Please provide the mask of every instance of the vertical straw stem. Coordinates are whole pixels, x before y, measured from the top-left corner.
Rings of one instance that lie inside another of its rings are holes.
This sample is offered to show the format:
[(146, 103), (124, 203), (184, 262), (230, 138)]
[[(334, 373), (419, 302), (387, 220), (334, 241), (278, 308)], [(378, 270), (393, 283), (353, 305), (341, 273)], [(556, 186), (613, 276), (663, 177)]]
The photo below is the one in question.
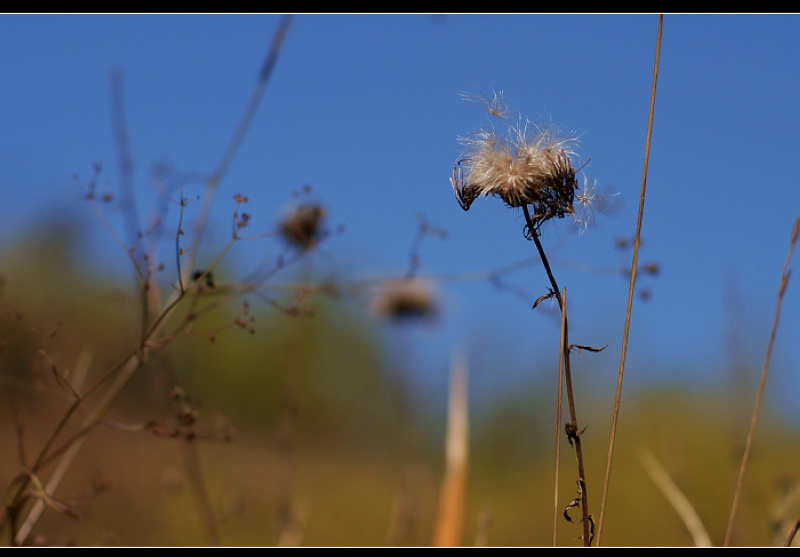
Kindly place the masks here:
[(630, 278), (629, 291), (623, 335), (620, 365), (618, 375), (613, 414), (606, 469), (601, 500), (596, 541), (598, 546), (600, 545), (606, 506), (619, 412), (623, 377), (629, 334), (632, 303), (636, 277), (646, 186), (653, 122), (657, 78), (658, 74), (663, 20), (663, 13), (659, 18), (649, 114), (643, 173), (641, 187), (633, 257)]

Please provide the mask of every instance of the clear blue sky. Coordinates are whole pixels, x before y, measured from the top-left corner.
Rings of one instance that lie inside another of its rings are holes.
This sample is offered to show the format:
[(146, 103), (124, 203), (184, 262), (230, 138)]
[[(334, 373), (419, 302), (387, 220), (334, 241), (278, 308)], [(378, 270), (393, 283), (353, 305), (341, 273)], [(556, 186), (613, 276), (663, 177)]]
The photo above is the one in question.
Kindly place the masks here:
[[(297, 188), (310, 184), (313, 198), (327, 206), (331, 225), (344, 224), (345, 231), (325, 245), (319, 268), (335, 269), (343, 279), (403, 274), (419, 214), (449, 233), (446, 239), (430, 238), (422, 245), (421, 276), (487, 271), (536, 256), (534, 246), (522, 237), (522, 216), (493, 198), (480, 200), (465, 214), (454, 200), (448, 178), (461, 150), (457, 138), (486, 124), (486, 115), (459, 97), (462, 92), (503, 90), (514, 107), (536, 122), (550, 122), (581, 137), (579, 153), (590, 162), (585, 171), (622, 203), (618, 211), (579, 237), (564, 224), (547, 229), (543, 239), (561, 285), (568, 288), (573, 342), (610, 346), (601, 356), (587, 356), (596, 390), (612, 390), (619, 358), (628, 283), (626, 278), (579, 269), (630, 266), (630, 253), (615, 249), (613, 239), (634, 234), (643, 161), (658, 15), (298, 15), (294, 20), (256, 118), (219, 191), (214, 238), (225, 239), (235, 192), (249, 196), (253, 232), (270, 230)], [(759, 373), (771, 325), (777, 288), (793, 221), (800, 213), (798, 168), (800, 17), (792, 15), (666, 15), (665, 20), (640, 262), (658, 261), (661, 275), (640, 278), (653, 296), (634, 305), (627, 380), (630, 387), (676, 383), (725, 387), (732, 316), (744, 332), (743, 349)], [(148, 173), (153, 162), (167, 159), (177, 171), (208, 173), (215, 167), (242, 113), (281, 15), (74, 15), (28, 16), (2, 15), (0, 23), (0, 249), (5, 249), (36, 219), (71, 211), (87, 221), (90, 253), (125, 271), (125, 260), (78, 195), (72, 175), (88, 179), (93, 162), (104, 163), (104, 177), (113, 189), (118, 177), (109, 108), (109, 71), (124, 71), (126, 110), (142, 210), (153, 204)], [(511, 389), (522, 373), (548, 374), (557, 331), (546, 310), (532, 312), (528, 302), (479, 280), (438, 283), (445, 309), (437, 325), (412, 334), (421, 381), (443, 385), (450, 351), (462, 344), (470, 346), (474, 362), (473, 391), (492, 385)], [(797, 348), (800, 341), (800, 278), (789, 284), (770, 380), (770, 392), (789, 408), (800, 390)], [(504, 278), (534, 299), (549, 285), (540, 265), (532, 264)], [(244, 265), (254, 252), (276, 249), (269, 240), (233, 252), (232, 259)]]

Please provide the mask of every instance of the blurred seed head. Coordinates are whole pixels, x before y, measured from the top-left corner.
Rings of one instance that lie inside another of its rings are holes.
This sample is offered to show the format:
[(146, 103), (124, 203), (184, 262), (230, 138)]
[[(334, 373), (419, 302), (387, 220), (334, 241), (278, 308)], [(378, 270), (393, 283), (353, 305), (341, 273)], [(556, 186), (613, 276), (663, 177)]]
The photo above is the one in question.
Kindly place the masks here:
[(394, 321), (431, 320), (437, 315), (437, 307), (434, 294), (426, 284), (419, 280), (412, 279), (386, 283), (372, 302), (372, 309), (377, 316)]
[(322, 207), (312, 204), (299, 206), (285, 216), (280, 225), (280, 233), (286, 242), (302, 250), (306, 250), (314, 246), (320, 240), (323, 233), (323, 223), (326, 212)]
[(642, 272), (653, 275), (658, 275), (660, 272), (660, 266), (658, 262), (647, 262), (642, 267)]

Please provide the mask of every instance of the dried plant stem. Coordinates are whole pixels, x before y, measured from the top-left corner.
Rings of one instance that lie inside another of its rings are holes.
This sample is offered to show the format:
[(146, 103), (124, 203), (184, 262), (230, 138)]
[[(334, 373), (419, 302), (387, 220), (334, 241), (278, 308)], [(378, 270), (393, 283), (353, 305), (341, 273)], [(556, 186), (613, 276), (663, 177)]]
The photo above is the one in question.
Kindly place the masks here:
[(133, 177), (133, 158), (130, 147), (130, 140), (125, 112), (124, 91), (124, 81), (123, 74), (120, 70), (116, 70), (110, 75), (111, 103), (111, 118), (116, 147), (119, 170), (120, 209), (124, 219), (130, 257), (136, 261), (137, 284), (141, 298), (141, 334), (143, 334), (149, 318), (150, 304), (150, 290), (151, 284), (143, 249), (139, 244), (140, 240), (141, 225), (135, 197), (135, 185)]
[(556, 449), (554, 487), (554, 507), (553, 530), (553, 537), (552, 542), (554, 547), (557, 545), (558, 519), (560, 513), (559, 494), (559, 477), (560, 457), (561, 425), (563, 389), (564, 355), (566, 324), (566, 288), (563, 289), (562, 298), (564, 304), (561, 309), (561, 345), (559, 365), (556, 428)]
[[(46, 507), (46, 503), (44, 499), (39, 499), (34, 504), (28, 515), (16, 534), (15, 543), (19, 540), (25, 540), (39, 517)], [(75, 392), (80, 390), (88, 372), (92, 358), (92, 354), (88, 352), (84, 352), (77, 364), (71, 387)], [(63, 478), (69, 466), (59, 466), (51, 475), (44, 489), (46, 494), (53, 494)]]
[(794, 539), (797, 533), (800, 528), (800, 517), (794, 524), (791, 529), (784, 544), (784, 547), (791, 547)]
[(796, 245), (800, 228), (800, 216), (795, 221), (791, 236), (789, 250), (784, 265), (778, 292), (774, 319), (763, 366), (762, 373), (754, 410), (752, 415), (750, 428), (745, 446), (731, 508), (724, 543), (725, 547), (730, 544), (733, 531), (733, 526), (743, 489), (744, 479), (752, 450), (755, 434), (765, 390), (768, 371), (780, 316), (783, 297), (787, 286), (790, 273), (789, 265)]
[(433, 537), (433, 547), (456, 547), (461, 545), (467, 496), (467, 491), (469, 460), (469, 428), (467, 382), (467, 366), (466, 355), (463, 350), (454, 354), (451, 366), (451, 371), (445, 446), (446, 460), (446, 468), (440, 491), (438, 512)]
[(657, 79), (659, 66), (661, 39), (663, 23), (663, 13), (659, 18), (651, 96), (643, 173), (641, 187), (634, 248), (630, 277), (629, 293), (627, 305), (622, 344), (620, 364), (617, 382), (606, 469), (601, 499), (596, 541), (598, 546), (600, 545), (609, 485), (621, 396), (624, 370), (630, 326), (631, 311), (635, 285), (645, 197), (648, 166), (652, 133)]
[(695, 546), (700, 547), (709, 547), (713, 545), (710, 537), (702, 521), (694, 508), (652, 453), (653, 452), (642, 450), (638, 455), (648, 474), (676, 511), (692, 536)]
[[(121, 70), (116, 70), (111, 73), (110, 84), (111, 119), (117, 154), (117, 158), (120, 175), (120, 208), (125, 221), (126, 234), (129, 245), (132, 249), (139, 241), (140, 222), (135, 195), (135, 186), (133, 176), (133, 157), (131, 153), (130, 138), (126, 119), (124, 93), (124, 77)], [(137, 259), (142, 263), (140, 254)]]
[[(568, 439), (574, 444), (578, 466), (579, 486), (584, 534), (583, 539), (585, 547), (591, 545), (593, 535), (591, 518), (588, 509), (588, 501), (581, 442), (580, 438), (581, 432), (578, 426), (575, 407), (571, 375), (570, 354), (568, 335), (568, 321), (565, 313), (563, 319), (562, 342), (561, 346), (565, 385), (570, 416), (570, 423), (566, 425), (572, 433), (568, 433)], [(565, 303), (558, 285), (553, 274), (539, 237), (534, 222), (526, 205), (522, 205), (530, 235), (535, 244), (551, 284), (551, 289), (557, 301), (562, 312), (566, 312)]]
[[(178, 281), (181, 286), (164, 303), (161, 310), (150, 323), (149, 304), (150, 275), (134, 255), (132, 247), (127, 247), (99, 211), (94, 198), (94, 181), (91, 185), (87, 197), (114, 238), (126, 251), (136, 272), (142, 297), (142, 318), (140, 343), (126, 354), (96, 382), (81, 395), (70, 385), (74, 400), (44, 445), (33, 465), (16, 479), (9, 488), (6, 507), (0, 521), (0, 528), (10, 523), (12, 540), (19, 545), (24, 543), (41, 514), (43, 507), (35, 504), (18, 530), (16, 525), (25, 502), (28, 488), (32, 482), (41, 483), (37, 475), (43, 467), (55, 460), (61, 459), (46, 485), (47, 496), (52, 495), (79, 453), (90, 432), (103, 420), (109, 410), (153, 352), (161, 345), (159, 334), (178, 305), (185, 297), (199, 246), (217, 186), (239, 148), (254, 115), (273, 69), (292, 18), (287, 15), (281, 22), (274, 38), (245, 112), (219, 164), (207, 182), (203, 206), (195, 222), (192, 249), (188, 250), (190, 262), (181, 269), (180, 264), (181, 248), (176, 238), (180, 277)], [(121, 81), (115, 76), (112, 85), (115, 94), (112, 99), (115, 104), (115, 125), (126, 205), (129, 233), (134, 230), (137, 221), (131, 205), (132, 186), (130, 159), (126, 128), (121, 107)], [(86, 415), (79, 429), (57, 448), (55, 442), (79, 409), (86, 410)], [(86, 409), (86, 398), (110, 380), (92, 409)], [(235, 236), (205, 273), (216, 266), (237, 238)], [(212, 541), (218, 541), (218, 534), (214, 530), (210, 534)]]
[[(13, 500), (19, 503), (32, 478), (45, 466), (60, 457), (56, 470), (47, 484), (48, 494), (52, 495), (81, 449), (89, 434), (102, 420), (139, 370), (147, 361), (154, 348), (151, 343), (158, 335), (179, 303), (186, 296), (186, 291), (175, 291), (171, 299), (167, 300), (158, 317), (144, 336), (140, 345), (131, 350), (99, 380), (87, 389), (82, 396), (77, 396), (41, 450), (37, 459), (31, 467), (27, 478), (19, 481)], [(114, 379), (103, 392), (92, 410), (87, 411), (87, 415), (79, 429), (56, 449), (55, 442), (75, 413), (79, 408), (86, 409), (86, 399), (113, 377)], [(42, 511), (34, 507), (19, 530), (14, 534), (14, 543), (19, 545), (23, 544)], [(160, 344), (156, 342), (155, 349)]]
[(238, 150), (252, 122), (278, 58), (293, 16), (288, 14), (282, 20), (274, 37), (264, 63), (261, 68), (256, 84), (244, 113), (223, 155), (216, 168), (206, 182), (205, 194), (202, 201), (202, 205), (195, 223), (193, 235), (193, 244), (195, 248), (190, 255), (190, 263), (185, 272), (190, 273), (197, 255), (197, 249), (201, 242), (201, 238), (206, 228), (208, 217), (215, 195), (218, 184), (227, 170), (235, 154)]
[(188, 441), (181, 444), (184, 467), (188, 477), (195, 503), (195, 509), (198, 513), (201, 521), (202, 529), (206, 539), (206, 546), (221, 546), (221, 538), (213, 507), (207, 488), (204, 474), (201, 466), (198, 443)]
[[(38, 461), (31, 467), (31, 474), (36, 474), (43, 465), (56, 455), (61, 454), (61, 459), (48, 484), (48, 494), (52, 495), (81, 449), (89, 433), (102, 419), (105, 414), (133, 377), (140, 366), (140, 358), (130, 358), (111, 388), (105, 392), (100, 402), (84, 421), (80, 430), (60, 449), (49, 455), (50, 458), (44, 458), (46, 454), (46, 449), (41, 452)], [(39, 517), (41, 510), (34, 507), (21, 527), (14, 535), (14, 543), (18, 545), (23, 544)], [(27, 481), (20, 484), (15, 500), (16, 502), (28, 486)], [(51, 437), (51, 441), (59, 433), (60, 428)]]

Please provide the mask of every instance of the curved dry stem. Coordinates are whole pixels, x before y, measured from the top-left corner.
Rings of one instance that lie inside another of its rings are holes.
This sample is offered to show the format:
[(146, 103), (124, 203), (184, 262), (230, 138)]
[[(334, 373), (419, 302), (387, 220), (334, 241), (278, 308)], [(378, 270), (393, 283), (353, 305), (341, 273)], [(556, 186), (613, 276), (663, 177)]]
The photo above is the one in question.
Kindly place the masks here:
[(790, 273), (789, 265), (796, 245), (800, 228), (800, 216), (795, 221), (791, 236), (789, 250), (784, 265), (778, 292), (774, 320), (769, 340), (754, 410), (752, 415), (750, 428), (746, 442), (728, 521), (724, 543), (727, 547), (730, 543), (733, 531), (733, 526), (743, 489), (744, 480), (752, 450), (755, 434), (765, 390), (768, 371), (780, 316), (783, 297), (787, 286)]
[(565, 303), (540, 240), (538, 230), (527, 206), (523, 205), (523, 211), (528, 229), (537, 249), (551, 284), (551, 290), (564, 314), (563, 319), (562, 342), (561, 349), (568, 405), (570, 414), (570, 422), (566, 426), (568, 439), (575, 449), (578, 467), (578, 474), (579, 496), (581, 503), (584, 545), (590, 547), (594, 533), (592, 518), (588, 510), (588, 501), (581, 441), (580, 437), (582, 432), (578, 426), (575, 407), (570, 364), (570, 346), (568, 340), (568, 326)]
[(137, 242), (140, 226), (139, 216), (135, 196), (135, 187), (133, 177), (133, 158), (131, 152), (129, 135), (125, 111), (124, 84), (124, 78), (122, 70), (114, 70), (110, 76), (110, 92), (111, 118), (120, 175), (120, 208), (124, 219), (128, 241), (132, 248)]
[(243, 115), (218, 165), (207, 181), (201, 209), (195, 223), (192, 244), (193, 248), (190, 254), (190, 262), (185, 271), (190, 273), (195, 260), (202, 236), (205, 230), (211, 206), (212, 206), (218, 184), (230, 165), (244, 138), (252, 122), (278, 58), (282, 46), (292, 20), (292, 15), (286, 15), (282, 20), (271, 44), (270, 49), (260, 71), (259, 76)]
[(650, 451), (641, 450), (638, 455), (646, 471), (662, 493), (673, 507), (683, 522), (693, 539), (695, 546), (700, 547), (709, 547), (713, 546), (711, 539), (701, 519), (692, 505), (655, 457)]
[(150, 284), (150, 275), (146, 272), (147, 264), (142, 247), (137, 245), (139, 238), (142, 237), (140, 221), (135, 196), (135, 186), (133, 176), (133, 159), (130, 147), (130, 140), (125, 112), (124, 85), (123, 71), (117, 70), (111, 73), (110, 80), (110, 96), (112, 128), (116, 146), (120, 185), (120, 207), (126, 230), (129, 245), (128, 249), (137, 269), (137, 274), (144, 285), (140, 290), (141, 302), (141, 332), (143, 333), (147, 324), (150, 306), (148, 299), (148, 288), (144, 286)]
[(800, 518), (794, 523), (784, 543), (784, 547), (791, 547), (795, 537), (800, 529)]
[(652, 132), (656, 87), (659, 65), (663, 17), (663, 13), (659, 18), (651, 96), (643, 175), (642, 180), (632, 265), (631, 269), (629, 290), (622, 344), (620, 365), (618, 375), (606, 468), (600, 505), (600, 511), (597, 532), (597, 545), (600, 545), (609, 485), (621, 396), (623, 378), (630, 325), (631, 308), (634, 293), (642, 224), (648, 166)]

